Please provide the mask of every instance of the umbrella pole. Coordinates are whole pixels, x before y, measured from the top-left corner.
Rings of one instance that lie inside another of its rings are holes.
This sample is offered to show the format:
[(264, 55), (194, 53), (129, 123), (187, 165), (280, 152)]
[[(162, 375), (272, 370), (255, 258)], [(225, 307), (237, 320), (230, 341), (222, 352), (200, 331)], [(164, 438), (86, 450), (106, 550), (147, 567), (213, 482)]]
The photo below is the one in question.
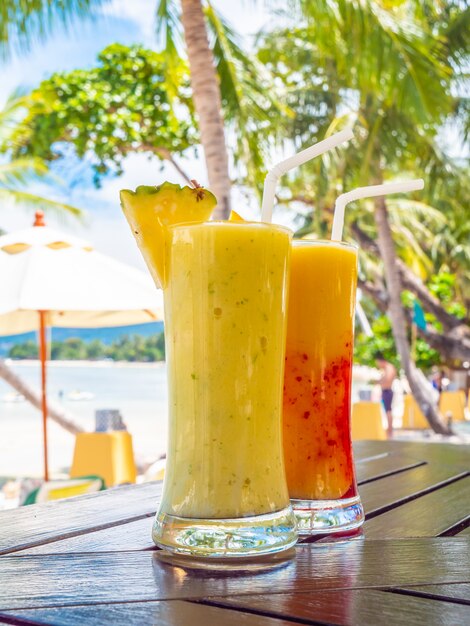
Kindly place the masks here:
[(39, 353), (41, 368), (41, 385), (42, 403), (43, 429), (44, 470), (44, 477), (45, 481), (49, 481), (48, 460), (47, 419), (48, 412), (47, 407), (46, 382), (47, 384), (46, 373), (47, 347), (46, 336), (45, 311), (39, 311)]

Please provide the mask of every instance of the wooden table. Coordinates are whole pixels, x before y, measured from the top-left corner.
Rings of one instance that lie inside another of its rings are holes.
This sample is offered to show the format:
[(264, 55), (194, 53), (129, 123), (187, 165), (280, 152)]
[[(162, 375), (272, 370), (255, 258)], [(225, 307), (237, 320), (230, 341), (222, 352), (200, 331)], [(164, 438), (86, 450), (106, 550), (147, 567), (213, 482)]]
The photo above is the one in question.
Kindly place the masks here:
[(156, 483), (113, 489), (99, 494), (0, 513), (0, 624), (96, 625), (131, 626), (136, 625), (273, 626), (304, 624), (470, 625), (470, 447), (447, 444), (390, 442), (359, 442), (356, 447), (357, 473), (366, 514), (363, 535), (346, 541), (325, 539), (299, 544), (289, 559), (257, 571), (248, 569), (235, 571), (200, 571), (171, 565), (162, 560), (163, 553), (151, 546), (150, 529), (161, 487)]

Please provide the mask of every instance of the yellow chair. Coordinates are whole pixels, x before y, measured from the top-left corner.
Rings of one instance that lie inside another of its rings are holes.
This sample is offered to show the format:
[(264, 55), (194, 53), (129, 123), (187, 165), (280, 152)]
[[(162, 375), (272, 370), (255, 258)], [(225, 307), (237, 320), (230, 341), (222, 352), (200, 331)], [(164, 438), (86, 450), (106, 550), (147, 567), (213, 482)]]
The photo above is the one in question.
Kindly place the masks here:
[(402, 429), (428, 429), (430, 428), (429, 424), (420, 409), (414, 398), (411, 394), (404, 395), (404, 411), (402, 421)]
[(47, 502), (54, 500), (68, 498), (98, 492), (104, 488), (102, 479), (98, 477), (91, 476), (65, 480), (53, 480), (45, 482), (39, 487), (28, 494), (22, 506), (26, 506), (32, 504)]
[(101, 477), (107, 487), (128, 483), (135, 483), (137, 474), (134, 458), (131, 434), (126, 431), (79, 433), (76, 438), (73, 461), (70, 476), (75, 477), (87, 475), (95, 475)]
[(377, 402), (361, 401), (353, 404), (352, 411), (352, 436), (353, 440), (369, 439), (376, 440), (385, 440), (387, 437), (382, 421), (382, 415), (381, 404)]
[(452, 421), (456, 422), (465, 420), (464, 410), (465, 406), (465, 393), (462, 389), (457, 391), (443, 391), (440, 396), (439, 405), (440, 411), (445, 418), (449, 412), (452, 414)]

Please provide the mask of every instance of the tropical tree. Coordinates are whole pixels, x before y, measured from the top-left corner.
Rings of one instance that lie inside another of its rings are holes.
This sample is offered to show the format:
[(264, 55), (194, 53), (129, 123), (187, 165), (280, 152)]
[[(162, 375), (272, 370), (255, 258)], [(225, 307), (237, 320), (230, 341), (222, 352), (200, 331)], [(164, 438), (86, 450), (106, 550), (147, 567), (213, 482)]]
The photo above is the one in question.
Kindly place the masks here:
[[(269, 143), (265, 130), (269, 110), (281, 108), (275, 97), (272, 84), (266, 89), (267, 81), (266, 72), (256, 60), (245, 54), (235, 33), (216, 11), (209, 0), (157, 0), (155, 15), (158, 36), (169, 62), (167, 77), (171, 79), (174, 65), (179, 63), (185, 49), (189, 65), (191, 86), (196, 118), (199, 123), (200, 139), (204, 152), (210, 186), (219, 200), (214, 215), (219, 218), (227, 218), (230, 211), (230, 181), (224, 121), (230, 121), (236, 139), (234, 162), (242, 162), (250, 183), (260, 188), (264, 166), (264, 149)], [(37, 0), (29, 5), (19, 4), (14, 0), (5, 0), (4, 8), (0, 14), (0, 50), (6, 55), (10, 49), (27, 50), (35, 39), (43, 40), (58, 26), (67, 28), (75, 18), (83, 18), (97, 13), (106, 0), (67, 0), (56, 6), (49, 0)]]
[(77, 157), (89, 159), (93, 167), (95, 182), (99, 185), (100, 178), (110, 173), (121, 174), (123, 160), (131, 153), (145, 153), (169, 162), (189, 184), (191, 178), (178, 164), (178, 156), (190, 147), (198, 144), (199, 138), (195, 128), (193, 106), (189, 91), (189, 76), (186, 63), (173, 63), (171, 73), (167, 71), (167, 62), (163, 54), (137, 46), (130, 47), (114, 43), (99, 54), (97, 66), (88, 69), (54, 74), (39, 85), (26, 99), (23, 120), (14, 130), (12, 152), (18, 158), (33, 157), (49, 162), (62, 158), (65, 143), (73, 144)]
[[(337, 190), (326, 185), (324, 164), (319, 163), (305, 169), (302, 177), (315, 174), (315, 204), (320, 210), (331, 202), (332, 193), (357, 186), (380, 183), (403, 172), (429, 171), (440, 155), (435, 142), (440, 127), (457, 111), (458, 98), (451, 96), (451, 85), (460, 77), (455, 61), (465, 55), (461, 29), (453, 28), (462, 22), (462, 11), (446, 14), (445, 26), (438, 33), (431, 17), (418, 11), (416, 2), (388, 2), (386, 10), (381, 2), (321, 1), (300, 3), (305, 20), (297, 20), (296, 27), (269, 33), (260, 54), (278, 79), (286, 79), (292, 95), (289, 103), (297, 115), (292, 124), (287, 119), (285, 133), (288, 138), (296, 129), (298, 140), (311, 141), (312, 130), (324, 131), (326, 117), (330, 130), (344, 123), (355, 124), (357, 140), (345, 152), (336, 169)], [(390, 204), (387, 199), (379, 198), (372, 203), (377, 244), (383, 265), (387, 290), (386, 304), (398, 353), (413, 394), (436, 432), (448, 432), (439, 417), (436, 407), (431, 405), (417, 375), (410, 353), (406, 319), (401, 300), (403, 287), (388, 208)], [(295, 100), (315, 102), (309, 114), (295, 104)], [(302, 201), (307, 188), (303, 187), (301, 195), (293, 198)], [(321, 105), (323, 90), (329, 94)], [(327, 30), (335, 35), (325, 37)]]
[[(219, 217), (227, 217), (230, 211), (230, 191), (231, 183), (229, 175), (228, 159), (221, 105), (221, 97), (219, 83), (217, 78), (213, 53), (209, 45), (203, 1), (199, 0), (181, 0), (180, 8), (181, 14), (177, 13), (177, 6), (165, 0), (161, 0), (157, 9), (157, 20), (166, 20), (166, 25), (175, 24), (181, 20), (191, 72), (191, 83), (195, 108), (201, 131), (201, 141), (205, 156), (210, 186), (218, 199), (217, 213)], [(40, 0), (30, 4), (18, 3), (14, 0), (5, 0), (0, 16), (0, 40), (4, 51), (14, 46), (27, 49), (37, 35), (43, 40), (57, 25), (66, 26), (76, 17), (86, 17), (106, 3), (102, 0), (68, 0), (53, 7), (52, 0)]]
[[(98, 56), (97, 65), (89, 69), (53, 74), (28, 95), (22, 124), (16, 127), (12, 152), (17, 157), (38, 157), (49, 162), (70, 154), (64, 148), (65, 143), (73, 145), (76, 155), (89, 161), (93, 165), (95, 182), (99, 184), (101, 177), (112, 173), (121, 174), (123, 160), (131, 153), (145, 153), (170, 162), (187, 182), (191, 182), (191, 175), (183, 170), (178, 160), (189, 148), (196, 149), (200, 142), (189, 85), (189, 72), (186, 61), (179, 59), (168, 60), (168, 55), (136, 46), (114, 44), (104, 49)], [(262, 155), (267, 139), (258, 128), (257, 121), (268, 117), (267, 113), (276, 107), (272, 92), (268, 96), (256, 97), (254, 84), (255, 64), (248, 64), (241, 60), (238, 74), (218, 68), (224, 80), (232, 83), (223, 91), (228, 92), (241, 83), (244, 87), (242, 95), (235, 101), (230, 98), (223, 101), (224, 110), (236, 141), (232, 152), (237, 162), (244, 164), (243, 179), (253, 188), (259, 188), (264, 174), (264, 159)], [(228, 37), (226, 29), (218, 23), (227, 49), (224, 59), (230, 54), (237, 55), (238, 46)], [(262, 81), (257, 81), (256, 90), (262, 89)]]

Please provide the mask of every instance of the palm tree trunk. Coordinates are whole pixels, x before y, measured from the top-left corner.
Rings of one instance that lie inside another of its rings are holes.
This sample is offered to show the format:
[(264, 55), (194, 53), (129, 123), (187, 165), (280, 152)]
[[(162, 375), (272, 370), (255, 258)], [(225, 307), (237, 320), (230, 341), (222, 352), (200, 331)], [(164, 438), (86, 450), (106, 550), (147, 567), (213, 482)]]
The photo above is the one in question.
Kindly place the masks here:
[(392, 330), (397, 350), (411, 390), (415, 399), (430, 425), (436, 433), (445, 434), (451, 434), (451, 430), (444, 425), (437, 408), (428, 396), (427, 391), (422, 385), (417, 375), (416, 368), (411, 358), (407, 334), (407, 329), (405, 317), (401, 300), (402, 286), (397, 264), (395, 249), (388, 217), (385, 198), (379, 196), (375, 201), (375, 218), (378, 234), (378, 244), (384, 267), (384, 272), (389, 296), (388, 311), (391, 322)]
[[(42, 403), (41, 394), (27, 385), (12, 369), (8, 367), (4, 361), (0, 359), (0, 377), (4, 380), (19, 393), (25, 397), (34, 407), (41, 411), (42, 407)], [(84, 431), (84, 429), (73, 421), (73, 417), (66, 413), (61, 407), (52, 404), (48, 401), (48, 416), (59, 425), (72, 434), (76, 434)]]
[(230, 192), (231, 184), (228, 168), (228, 157), (224, 131), (222, 112), (220, 88), (216, 72), (213, 55), (209, 45), (205, 19), (201, 0), (181, 0), (182, 12), (182, 20), (189, 61), (191, 86), (195, 108), (199, 121), (201, 140), (204, 151), (210, 187), (217, 198), (218, 203), (213, 215), (218, 219), (226, 219), (230, 212)]

